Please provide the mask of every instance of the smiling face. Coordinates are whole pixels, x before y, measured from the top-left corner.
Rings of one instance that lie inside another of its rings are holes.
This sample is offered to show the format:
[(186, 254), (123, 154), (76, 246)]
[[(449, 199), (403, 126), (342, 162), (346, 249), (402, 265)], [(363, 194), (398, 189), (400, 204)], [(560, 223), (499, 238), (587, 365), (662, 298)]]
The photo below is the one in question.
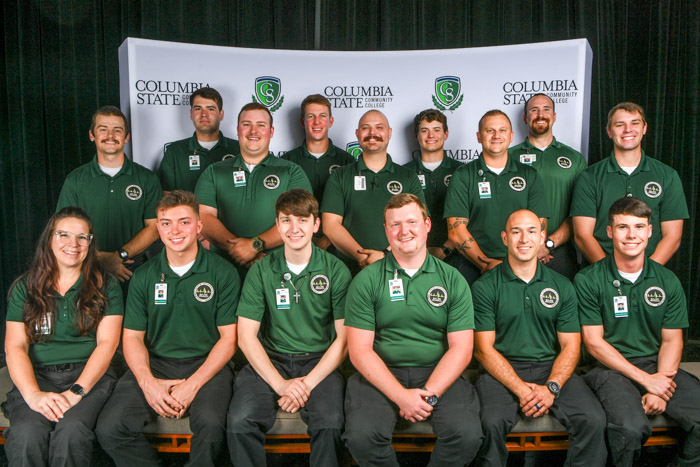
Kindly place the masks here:
[(482, 144), (483, 151), (487, 156), (495, 157), (507, 155), (509, 146), (512, 141), (513, 133), (510, 122), (507, 117), (500, 115), (493, 115), (484, 118), (481, 127), (477, 133), (478, 142)]
[(94, 128), (90, 130), (89, 135), (91, 141), (95, 142), (98, 161), (102, 158), (117, 155), (123, 154), (124, 144), (128, 142), (130, 135), (126, 133), (126, 129), (124, 121), (120, 116), (114, 115), (97, 115), (95, 119), (95, 124)]
[(356, 133), (356, 137), (358, 138), (358, 142), (364, 153), (370, 154), (375, 153), (386, 153), (387, 148), (392, 134), (392, 130), (389, 126), (388, 121), (384, 115), (378, 111), (369, 111), (360, 119)]
[(332, 127), (334, 120), (328, 107), (322, 104), (312, 103), (306, 105), (304, 112), (304, 116), (301, 122), (304, 128), (307, 139), (314, 141), (323, 141), (327, 139), (329, 130)]
[(202, 227), (202, 223), (195, 212), (190, 206), (180, 205), (161, 210), (157, 214), (157, 228), (161, 239), (166, 249), (171, 252), (182, 253), (196, 253), (197, 249), (197, 239)]
[(89, 244), (83, 245), (79, 245), (79, 237), (84, 236), (90, 236), (89, 225), (85, 220), (73, 217), (68, 217), (59, 220), (55, 223), (50, 245), (59, 270), (63, 269), (80, 268), (87, 255)]
[(540, 246), (544, 241), (545, 235), (542, 230), (539, 218), (533, 212), (526, 210), (519, 210), (510, 215), (506, 223), (506, 228), (501, 234), (503, 242), (507, 247), (509, 260), (524, 263), (532, 261), (537, 261), (537, 252)]
[(219, 129), (220, 125), (220, 121), (224, 119), (224, 114), (223, 110), (219, 109), (216, 101), (199, 96), (195, 96), (193, 100), (190, 112), (190, 117), (198, 134), (208, 135), (216, 133)]
[(615, 256), (625, 260), (629, 260), (637, 258), (645, 253), (648, 241), (652, 234), (652, 227), (647, 218), (623, 214), (618, 214), (613, 216), (612, 225), (607, 226), (607, 234), (612, 240)]
[(263, 157), (268, 154), (270, 141), (274, 133), (274, 128), (270, 124), (270, 119), (268, 113), (263, 110), (255, 109), (245, 111), (240, 114), (237, 128), (240, 146), (243, 156), (252, 158)]
[(291, 214), (287, 214), (280, 212), (276, 220), (276, 225), (285, 246), (286, 251), (289, 249), (296, 251), (301, 251), (306, 249), (310, 250), (314, 233), (318, 232), (320, 224), (320, 219), (316, 218), (312, 215), (306, 216), (298, 216)]
[(526, 112), (523, 118), (529, 129), (529, 133), (534, 136), (540, 136), (551, 132), (552, 127), (556, 120), (556, 115), (552, 101), (546, 96), (535, 96), (528, 103)]
[(399, 208), (387, 209), (385, 215), (385, 232), (393, 253), (397, 260), (407, 259), (419, 256), (424, 256), (426, 253), (426, 247), (427, 235), (431, 228), (431, 220), (428, 218), (424, 218), (420, 208), (416, 203), (410, 203)]
[(448, 137), (448, 132), (444, 130), (442, 123), (437, 120), (431, 121), (429, 122), (424, 119), (419, 123), (416, 137), (422, 152), (437, 152), (443, 150), (444, 144)]
[(631, 112), (621, 109), (615, 112), (610, 119), (610, 124), (607, 130), (609, 136), (613, 142), (616, 150), (630, 151), (635, 150), (641, 145), (642, 139), (647, 130), (647, 126), (642, 117), (638, 112)]

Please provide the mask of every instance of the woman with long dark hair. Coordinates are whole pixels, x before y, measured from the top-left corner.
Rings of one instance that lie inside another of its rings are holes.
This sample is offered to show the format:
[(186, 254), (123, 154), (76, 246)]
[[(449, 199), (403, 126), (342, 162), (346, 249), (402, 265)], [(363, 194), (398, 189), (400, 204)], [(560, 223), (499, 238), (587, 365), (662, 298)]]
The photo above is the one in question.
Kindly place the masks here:
[(104, 403), (112, 391), (116, 378), (108, 368), (119, 342), (123, 313), (122, 293), (117, 280), (101, 271), (98, 265), (90, 220), (85, 212), (76, 207), (67, 207), (52, 215), (41, 236), (30, 269), (17, 279), (10, 290), (7, 316), (5, 347), (8, 370), (15, 386), (8, 394), (5, 412), (12, 425), (4, 432), (7, 438), (5, 450), (10, 465), (89, 465), (93, 447), (95, 421)]

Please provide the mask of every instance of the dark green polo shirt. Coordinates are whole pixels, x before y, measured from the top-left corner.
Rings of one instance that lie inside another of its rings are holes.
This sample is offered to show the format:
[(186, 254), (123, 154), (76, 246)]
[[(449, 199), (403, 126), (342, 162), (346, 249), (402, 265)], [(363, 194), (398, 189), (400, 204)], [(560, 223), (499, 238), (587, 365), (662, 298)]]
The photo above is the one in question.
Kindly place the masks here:
[(305, 142), (300, 146), (283, 154), (281, 158), (298, 164), (306, 174), (311, 183), (314, 195), (320, 204), (322, 200), (326, 183), (332, 171), (339, 167), (353, 163), (356, 159), (344, 150), (333, 145), (332, 140), (329, 140), (329, 148), (320, 158), (316, 158), (308, 152)]
[[(346, 300), (345, 325), (375, 332), (374, 349), (387, 366), (409, 366), (428, 367), (436, 365), (448, 349), (447, 334), (453, 332), (474, 328), (474, 317), (471, 292), (466, 281), (457, 270), (428, 254), (423, 266), (411, 277), (406, 274), (391, 254), (363, 269), (351, 283)], [(391, 301), (389, 283), (395, 276), (403, 281), (404, 300)]]
[[(145, 332), (145, 342), (150, 354), (170, 358), (192, 358), (206, 356), (221, 337), (217, 327), (237, 323), (235, 311), (239, 300), (240, 284), (238, 273), (232, 265), (199, 245), (197, 256), (194, 265), (181, 278), (169, 266), (165, 249), (158, 255), (136, 270), (131, 280), (127, 299), (124, 328)], [(161, 288), (166, 284), (166, 289), (160, 297), (156, 285)]]
[[(325, 352), (335, 338), (335, 320), (343, 319), (345, 314), (345, 298), (351, 278), (347, 267), (336, 257), (314, 246), (311, 259), (306, 268), (298, 275), (290, 271), (286, 263), (283, 248), (276, 249), (252, 267), (246, 278), (237, 312), (238, 316), (261, 322), (262, 336), (261, 340), (265, 348), (278, 352), (294, 354), (312, 352)], [(277, 307), (277, 289), (287, 289), (288, 309)], [(297, 303), (294, 296), (298, 290), (299, 302)], [(291, 279), (284, 279), (285, 274), (289, 274)]]
[(496, 339), (494, 348), (507, 359), (515, 361), (550, 361), (555, 359), (561, 350), (557, 333), (579, 333), (578, 304), (574, 288), (569, 280), (549, 268), (538, 265), (536, 275), (527, 283), (515, 275), (507, 260), (479, 278), (472, 286), (476, 331), (495, 331)]
[[(454, 173), (448, 188), (445, 204), (444, 217), (460, 217), (469, 219), (467, 228), (483, 252), (490, 258), (504, 258), (507, 254), (507, 250), (501, 239), (501, 233), (504, 229), (507, 218), (515, 211), (521, 209), (529, 209), (541, 218), (550, 217), (543, 183), (536, 170), (531, 167), (509, 159), (501, 174), (497, 175), (486, 167), (482, 157), (458, 168)], [(491, 198), (486, 198), (481, 195), (479, 189), (479, 182), (486, 182), (490, 184)]]
[[(680, 329), (689, 327), (686, 298), (679, 280), (670, 270), (645, 257), (644, 269), (634, 284), (620, 276), (613, 256), (609, 255), (602, 260), (584, 269), (575, 276), (574, 282), (579, 301), (579, 319), (581, 325), (602, 325), (604, 329), (604, 339), (626, 358), (641, 357), (657, 355), (662, 342), (661, 329)], [(627, 316), (616, 317), (614, 296), (627, 296)]]
[[(389, 246), (384, 229), (383, 214), (385, 205), (392, 196), (402, 193), (411, 193), (416, 195), (425, 203), (423, 191), (414, 172), (393, 162), (387, 154), (387, 162), (381, 170), (375, 173), (366, 166), (362, 156), (353, 163), (334, 170), (327, 183), (321, 208), (322, 212), (337, 214), (343, 217), (342, 224), (352, 236), (363, 248), (382, 251)], [(356, 189), (355, 182), (357, 176), (364, 177), (365, 190)]]
[(579, 178), (575, 188), (571, 205), (571, 216), (582, 216), (596, 219), (594, 236), (607, 255), (611, 255), (613, 250), (612, 241), (607, 235), (608, 213), (611, 205), (617, 200), (628, 195), (636, 197), (648, 204), (652, 211), (652, 234), (645, 253), (650, 256), (655, 250), (661, 238), (660, 222), (683, 219), (688, 219), (689, 215), (681, 181), (676, 171), (670, 167), (646, 155), (643, 150), (639, 166), (629, 175), (621, 169), (613, 154), (585, 170)]
[(194, 192), (198, 178), (209, 165), (222, 160), (234, 157), (240, 153), (238, 140), (226, 138), (220, 130), (218, 143), (209, 150), (200, 145), (195, 132), (192, 137), (169, 143), (164, 146), (164, 155), (159, 168), (158, 173), (163, 191), (170, 191), (179, 189)]
[[(84, 362), (89, 358), (96, 347), (96, 329), (84, 336), (77, 329), (77, 310), (76, 305), (79, 298), (82, 279), (82, 274), (77, 282), (62, 296), (54, 291), (53, 309), (52, 334), (46, 342), (40, 342), (30, 343), (28, 354), (33, 365), (49, 365)], [(108, 305), (104, 312), (104, 316), (115, 315), (123, 316), (124, 312), (122, 293), (118, 282), (113, 276), (105, 276), (105, 285), (102, 290), (108, 301)], [(24, 310), (26, 298), (26, 281), (22, 278), (10, 292), (6, 321), (23, 322)]]
[(125, 245), (145, 227), (144, 220), (156, 218), (155, 206), (162, 196), (161, 188), (156, 175), (149, 170), (125, 157), (125, 161), (120, 171), (112, 178), (100, 170), (96, 155), (92, 161), (73, 170), (66, 178), (57, 203), (56, 211), (68, 206), (76, 206), (81, 208), (89, 215), (98, 248), (103, 251), (114, 251)]
[(444, 155), (441, 164), (433, 171), (426, 168), (421, 161), (420, 156), (416, 159), (404, 165), (404, 167), (408, 168), (417, 174), (425, 197), (428, 209), (431, 214), (432, 226), (431, 230), (428, 236), (428, 246), (434, 246), (441, 247), (446, 241), (448, 237), (447, 233), (446, 222), (443, 216), (445, 200), (448, 186), (455, 170), (464, 164)]
[[(542, 180), (547, 198), (550, 216), (548, 222), (548, 232), (551, 233), (557, 230), (564, 220), (569, 217), (570, 204), (574, 186), (579, 175), (587, 166), (585, 159), (579, 152), (553, 138), (552, 144), (543, 151), (533, 146), (527, 137), (524, 142), (516, 146), (509, 148), (509, 157), (518, 162), (524, 163), (531, 166), (537, 170)], [(529, 164), (523, 160), (535, 158)]]

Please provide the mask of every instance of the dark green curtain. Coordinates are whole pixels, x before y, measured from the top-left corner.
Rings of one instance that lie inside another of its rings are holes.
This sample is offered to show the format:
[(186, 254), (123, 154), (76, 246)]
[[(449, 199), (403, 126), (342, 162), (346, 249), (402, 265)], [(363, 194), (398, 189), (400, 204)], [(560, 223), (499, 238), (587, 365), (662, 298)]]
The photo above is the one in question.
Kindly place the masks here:
[[(117, 48), (128, 37), (230, 46), (291, 49), (313, 49), (316, 39), (321, 50), (385, 50), (475, 47), (582, 38), (589, 39), (594, 56), (589, 162), (596, 162), (613, 149), (605, 132), (607, 110), (620, 101), (636, 101), (646, 109), (650, 127), (643, 145), (648, 153), (676, 169), (681, 176), (692, 218), (685, 225), (683, 243), (672, 265), (688, 294), (692, 337), (700, 338), (700, 281), (698, 277), (700, 235), (696, 227), (700, 154), (698, 117), (700, 3), (696, 0), (652, 1), (571, 0), (567, 1), (525, 0), (410, 1), (262, 0), (252, 1), (114, 0), (4, 0), (0, 28), (4, 39), (1, 52), (4, 65), (0, 71), (0, 174), (2, 198), (0, 208), (4, 227), (0, 244), (0, 281), (5, 294), (11, 282), (26, 266), (38, 233), (55, 205), (65, 174), (92, 157), (93, 148), (87, 137), (90, 115), (99, 105), (119, 104)], [(532, 57), (532, 67), (556, 67)], [(416, 63), (416, 67), (427, 67), (430, 63)], [(473, 73), (489, 73), (476, 68)]]

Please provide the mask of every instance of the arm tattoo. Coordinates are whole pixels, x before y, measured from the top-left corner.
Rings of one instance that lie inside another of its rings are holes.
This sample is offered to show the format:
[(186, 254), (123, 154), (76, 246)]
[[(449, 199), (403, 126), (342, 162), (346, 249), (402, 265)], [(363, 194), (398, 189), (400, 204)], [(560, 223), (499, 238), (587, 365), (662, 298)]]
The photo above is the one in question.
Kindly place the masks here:
[(466, 227), (468, 223), (468, 219), (459, 217), (452, 223), (448, 223), (448, 231), (456, 228), (460, 225), (464, 225)]
[(472, 237), (468, 237), (465, 241), (456, 244), (456, 248), (460, 251), (471, 249), (471, 246), (468, 246), (467, 243), (473, 243), (474, 241)]

